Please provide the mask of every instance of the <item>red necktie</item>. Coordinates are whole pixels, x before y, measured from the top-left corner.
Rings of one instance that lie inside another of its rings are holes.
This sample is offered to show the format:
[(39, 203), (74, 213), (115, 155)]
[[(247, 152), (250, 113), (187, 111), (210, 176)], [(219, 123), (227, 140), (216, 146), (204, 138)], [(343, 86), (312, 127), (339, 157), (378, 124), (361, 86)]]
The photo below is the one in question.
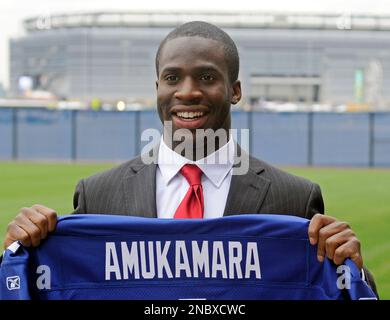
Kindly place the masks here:
[(184, 198), (177, 209), (175, 213), (174, 218), (178, 219), (195, 218), (203, 218), (204, 210), (204, 204), (203, 191), (202, 187), (201, 182), (202, 171), (195, 165), (187, 164), (182, 167), (180, 171), (181, 173), (186, 179), (190, 185), (190, 186)]

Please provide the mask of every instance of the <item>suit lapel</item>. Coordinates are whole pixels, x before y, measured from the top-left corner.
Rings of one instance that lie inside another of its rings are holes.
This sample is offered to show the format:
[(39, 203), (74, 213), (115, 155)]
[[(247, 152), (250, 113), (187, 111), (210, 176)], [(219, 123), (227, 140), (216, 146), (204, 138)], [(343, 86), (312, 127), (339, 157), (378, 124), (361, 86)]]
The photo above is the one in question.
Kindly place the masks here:
[(267, 179), (261, 176), (261, 174), (264, 170), (260, 162), (248, 156), (249, 168), (247, 173), (243, 175), (233, 175), (232, 178), (225, 209), (224, 216), (242, 214), (258, 213), (265, 198), (271, 182)]
[[(124, 195), (125, 207), (128, 208), (130, 215), (153, 218), (157, 218), (156, 199), (156, 173), (157, 167), (156, 162), (149, 164), (144, 164), (140, 156), (129, 168), (126, 175), (123, 180), (122, 191), (123, 189)], [(155, 153), (156, 157), (157, 153)]]

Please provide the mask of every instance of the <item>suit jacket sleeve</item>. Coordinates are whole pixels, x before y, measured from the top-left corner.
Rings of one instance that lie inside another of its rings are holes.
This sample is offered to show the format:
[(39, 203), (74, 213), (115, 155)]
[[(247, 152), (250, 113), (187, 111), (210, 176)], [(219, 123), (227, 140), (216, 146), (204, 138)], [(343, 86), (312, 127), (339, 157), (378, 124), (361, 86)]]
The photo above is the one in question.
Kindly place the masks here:
[(311, 189), (308, 200), (306, 206), (306, 212), (305, 216), (307, 219), (311, 219), (316, 213), (324, 214), (324, 204), (322, 195), (321, 190), (318, 184), (313, 183)]
[(86, 203), (85, 199), (84, 184), (84, 180), (80, 180), (76, 187), (76, 189), (73, 198), (73, 205), (74, 209), (73, 214), (80, 214), (87, 213)]

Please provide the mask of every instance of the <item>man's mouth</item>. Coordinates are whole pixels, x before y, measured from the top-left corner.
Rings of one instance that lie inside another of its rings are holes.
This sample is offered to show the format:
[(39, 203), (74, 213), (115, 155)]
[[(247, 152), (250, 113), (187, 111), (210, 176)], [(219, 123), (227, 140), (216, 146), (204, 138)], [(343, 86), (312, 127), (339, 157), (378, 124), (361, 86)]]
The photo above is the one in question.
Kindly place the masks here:
[(207, 121), (208, 117), (208, 113), (204, 111), (178, 111), (172, 113), (172, 119), (175, 127), (178, 128), (191, 129), (195, 129), (202, 128), (203, 126)]
[(176, 115), (178, 117), (181, 119), (186, 120), (192, 120), (197, 119), (203, 116), (204, 114), (204, 112), (177, 112)]

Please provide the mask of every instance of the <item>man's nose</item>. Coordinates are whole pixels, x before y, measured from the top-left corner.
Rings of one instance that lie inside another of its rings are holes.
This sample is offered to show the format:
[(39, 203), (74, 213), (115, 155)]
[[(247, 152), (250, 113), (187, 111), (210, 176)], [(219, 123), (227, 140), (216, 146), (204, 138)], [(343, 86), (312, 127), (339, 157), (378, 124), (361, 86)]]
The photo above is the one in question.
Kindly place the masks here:
[(174, 94), (176, 99), (181, 100), (189, 101), (198, 100), (202, 98), (202, 93), (197, 84), (192, 78), (186, 78), (182, 83), (182, 84)]

